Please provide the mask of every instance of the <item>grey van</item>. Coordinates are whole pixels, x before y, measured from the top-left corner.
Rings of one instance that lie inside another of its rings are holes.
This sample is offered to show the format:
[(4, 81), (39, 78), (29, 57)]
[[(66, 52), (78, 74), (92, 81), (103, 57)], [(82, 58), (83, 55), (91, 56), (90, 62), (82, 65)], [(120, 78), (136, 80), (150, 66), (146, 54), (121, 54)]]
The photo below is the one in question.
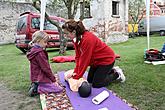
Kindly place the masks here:
[[(152, 16), (154, 17), (150, 17), (150, 34), (157, 33), (161, 34), (160, 35), (160, 36), (164, 36), (165, 34), (165, 16)], [(139, 35), (146, 35), (147, 33), (147, 22), (146, 18), (143, 18), (140, 22), (138, 26), (138, 31)]]

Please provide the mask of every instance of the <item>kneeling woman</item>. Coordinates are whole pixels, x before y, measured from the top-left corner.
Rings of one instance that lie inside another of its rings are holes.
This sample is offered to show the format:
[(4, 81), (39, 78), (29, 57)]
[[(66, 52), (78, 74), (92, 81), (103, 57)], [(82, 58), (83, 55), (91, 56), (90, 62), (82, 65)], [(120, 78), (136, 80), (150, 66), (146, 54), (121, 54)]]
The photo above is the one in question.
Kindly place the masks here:
[(69, 75), (67, 76), (68, 78), (72, 77), (74, 79), (79, 79), (82, 77), (88, 66), (90, 66), (89, 73), (88, 71), (87, 81), (92, 84), (93, 87), (97, 88), (106, 86), (111, 82), (117, 79), (125, 80), (123, 73), (115, 72), (115, 73), (111, 71), (114, 65), (115, 61), (115, 54), (113, 50), (103, 42), (96, 36), (92, 33), (85, 29), (85, 28), (82, 22), (81, 21), (69, 20), (69, 21), (65, 23), (62, 27), (65, 34), (67, 34), (67, 36), (73, 40), (75, 49), (76, 57), (75, 56), (76, 62), (76, 67), (75, 67), (73, 75)]

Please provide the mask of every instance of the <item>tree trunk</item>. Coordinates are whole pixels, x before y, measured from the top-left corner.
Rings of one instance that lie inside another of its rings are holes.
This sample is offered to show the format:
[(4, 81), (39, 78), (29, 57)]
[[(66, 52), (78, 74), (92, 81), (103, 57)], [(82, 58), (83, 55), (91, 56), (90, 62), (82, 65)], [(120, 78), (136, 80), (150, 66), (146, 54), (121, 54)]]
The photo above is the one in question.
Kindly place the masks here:
[(72, 9), (70, 5), (67, 9), (68, 9), (68, 19), (74, 19), (73, 15), (72, 14)]
[[(58, 29), (60, 40), (60, 49), (59, 54), (65, 54), (66, 52), (66, 39), (64, 37), (64, 33), (63, 35), (62, 29), (57, 22), (54, 21), (50, 19), (48, 14), (45, 12), (45, 17), (51, 24), (55, 25)], [(40, 0), (34, 0), (32, 5), (39, 11), (40, 11), (40, 7), (36, 5), (38, 4), (36, 3), (37, 1), (40, 2)]]
[(80, 10), (81, 8), (80, 17), (81, 22), (84, 18), (84, 14), (85, 4), (85, 0), (82, 1), (84, 2), (81, 2)]

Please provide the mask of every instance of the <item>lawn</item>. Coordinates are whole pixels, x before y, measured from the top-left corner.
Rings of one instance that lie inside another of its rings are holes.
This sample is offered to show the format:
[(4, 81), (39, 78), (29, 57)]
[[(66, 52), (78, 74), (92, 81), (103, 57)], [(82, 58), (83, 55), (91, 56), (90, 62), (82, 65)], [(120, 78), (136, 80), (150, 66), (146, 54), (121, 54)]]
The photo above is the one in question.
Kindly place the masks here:
[[(126, 76), (126, 82), (122, 84), (120, 83), (111, 84), (107, 87), (117, 93), (120, 96), (125, 99), (130, 103), (136, 105), (139, 109), (144, 110), (164, 110), (165, 104), (165, 69), (165, 65), (160, 65), (154, 66), (150, 64), (145, 64), (143, 59), (144, 51), (147, 47), (147, 41), (146, 37), (138, 37), (134, 39), (128, 39), (130, 40), (124, 43), (110, 45), (115, 51), (116, 53), (121, 55), (121, 59), (116, 61), (116, 65), (120, 66), (123, 70)], [(9, 44), (11, 45), (6, 45), (0, 46), (0, 80), (7, 84), (8, 87), (13, 90), (19, 91), (27, 95), (28, 88), (30, 84), (29, 77), (29, 63), (25, 55), (20, 52), (15, 46), (14, 44)], [(73, 68), (75, 64), (73, 63), (50, 63), (54, 72), (55, 72), (63, 70), (67, 70)], [(162, 47), (165, 40), (165, 37), (158, 37), (153, 35), (150, 40), (151, 42), (151, 48), (156, 48), (160, 50)], [(49, 51), (49, 58), (53, 57), (54, 56), (58, 56), (58, 50), (54, 51)], [(74, 55), (74, 50), (68, 50), (66, 55)]]

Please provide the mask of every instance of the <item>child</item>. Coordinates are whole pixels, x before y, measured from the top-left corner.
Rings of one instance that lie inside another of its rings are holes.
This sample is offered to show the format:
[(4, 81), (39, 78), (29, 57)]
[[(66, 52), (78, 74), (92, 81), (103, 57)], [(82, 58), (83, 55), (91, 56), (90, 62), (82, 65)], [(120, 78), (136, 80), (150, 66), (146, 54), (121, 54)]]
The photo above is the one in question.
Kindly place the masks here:
[(32, 38), (33, 38), (30, 44), (32, 47), (28, 53), (27, 52), (27, 57), (30, 62), (30, 78), (32, 83), (30, 88), (29, 90), (29, 94), (30, 96), (34, 96), (39, 93), (44, 93), (61, 92), (63, 90), (62, 87), (60, 87), (56, 81), (55, 77), (52, 72), (50, 66), (48, 62), (48, 55), (46, 51), (45, 50), (49, 37), (48, 34), (42, 31), (37, 31), (33, 34)]

